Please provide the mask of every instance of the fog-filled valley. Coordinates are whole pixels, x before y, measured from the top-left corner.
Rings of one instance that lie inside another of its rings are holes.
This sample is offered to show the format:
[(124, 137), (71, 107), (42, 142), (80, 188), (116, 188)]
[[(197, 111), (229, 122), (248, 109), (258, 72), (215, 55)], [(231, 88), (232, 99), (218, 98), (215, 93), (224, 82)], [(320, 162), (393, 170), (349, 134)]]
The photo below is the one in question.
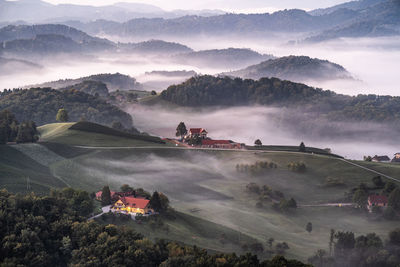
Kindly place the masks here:
[[(303, 4), (290, 1), (232, 1), (231, 7), (221, 8), (226, 0), (176, 6), (177, 0), (167, 8), (132, 0), (121, 3), (106, 0), (84, 5), (72, 0), (0, 0), (0, 226), (0, 258), (0, 266), (179, 266), (396, 267), (400, 264), (400, 118), (400, 0), (331, 0), (333, 7), (311, 0)], [(297, 9), (277, 8), (285, 5), (302, 7)], [(259, 10), (273, 10), (267, 14)]]

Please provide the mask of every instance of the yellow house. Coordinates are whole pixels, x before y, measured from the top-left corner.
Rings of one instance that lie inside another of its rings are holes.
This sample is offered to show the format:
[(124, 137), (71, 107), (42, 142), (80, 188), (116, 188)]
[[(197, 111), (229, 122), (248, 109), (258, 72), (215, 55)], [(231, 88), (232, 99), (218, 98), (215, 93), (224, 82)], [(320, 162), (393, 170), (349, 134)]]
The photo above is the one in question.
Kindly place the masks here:
[(149, 201), (150, 200), (146, 199), (131, 197), (121, 197), (113, 206), (111, 209), (115, 212), (139, 213), (143, 214), (147, 213), (151, 212), (150, 213), (154, 212), (149, 206)]

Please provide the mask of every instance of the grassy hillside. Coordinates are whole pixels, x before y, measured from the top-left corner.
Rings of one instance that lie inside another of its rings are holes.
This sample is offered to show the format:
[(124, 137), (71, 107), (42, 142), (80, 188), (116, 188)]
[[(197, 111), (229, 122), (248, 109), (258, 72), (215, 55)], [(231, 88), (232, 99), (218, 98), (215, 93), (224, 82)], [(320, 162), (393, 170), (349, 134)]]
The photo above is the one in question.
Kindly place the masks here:
[(108, 147), (124, 147), (147, 146), (155, 146), (164, 145), (164, 142), (160, 138), (156, 137), (141, 135), (136, 135), (123, 132), (107, 127), (101, 125), (88, 122), (80, 122), (76, 123), (58, 123), (48, 124), (37, 128), (41, 135), (40, 141), (45, 142), (58, 143), (63, 144), (79, 146)]
[[(238, 244), (238, 238), (252, 242), (256, 240), (267, 246), (266, 241), (272, 237), (278, 242), (287, 242), (289, 246), (288, 256), (304, 260), (318, 249), (328, 250), (329, 233), (331, 229), (353, 231), (357, 234), (364, 234), (374, 232), (384, 237), (388, 232), (396, 227), (398, 222), (382, 220), (374, 220), (367, 215), (347, 207), (328, 207), (323, 204), (349, 202), (345, 194), (361, 183), (371, 184), (371, 180), (375, 174), (350, 164), (338, 158), (313, 154), (278, 151), (226, 151), (186, 149), (171, 147), (160, 144), (158, 149), (153, 143), (148, 147), (134, 148), (148, 142), (108, 135), (69, 129), (74, 124), (54, 124), (40, 127), (44, 143), (31, 145), (0, 146), (0, 176), (1, 186), (16, 191), (26, 192), (26, 177), (30, 178), (32, 190), (42, 192), (52, 187), (63, 187), (67, 185), (93, 192), (108, 184), (115, 190), (125, 183), (151, 191), (157, 190), (163, 192), (170, 198), (171, 204), (180, 214), (175, 221), (166, 220), (167, 230), (161, 227), (154, 230), (150, 225), (139, 225), (131, 223), (133, 227), (151, 238), (168, 238), (201, 246), (211, 250), (243, 252)], [(256, 183), (261, 186), (267, 185), (274, 190), (279, 190), (288, 198), (292, 197), (297, 201), (298, 209), (292, 213), (278, 212), (271, 207), (272, 202), (264, 202), (262, 207), (256, 207), (259, 197), (245, 190), (248, 183)], [(257, 161), (265, 161), (277, 163), (278, 167), (256, 176), (236, 171), (236, 164), (253, 164)], [(396, 177), (400, 177), (400, 168), (396, 165), (371, 163), (371, 167)], [(290, 162), (304, 162), (307, 168), (306, 173), (295, 173), (286, 168)], [(339, 186), (327, 186), (326, 181), (330, 179), (341, 181)], [(308, 222), (312, 222), (314, 228), (311, 233), (306, 232), (305, 227)], [(78, 148), (67, 144), (93, 145), (93, 148)], [(132, 148), (121, 147), (101, 148), (115, 145), (122, 146), (132, 145)], [(220, 242), (222, 234), (226, 236), (227, 242)]]
[[(310, 207), (305, 205), (349, 202), (344, 194), (361, 183), (371, 184), (371, 178), (376, 175), (335, 158), (317, 155), (280, 152), (255, 152), (205, 151), (173, 149), (153, 149), (127, 149), (97, 150), (66, 162), (59, 162), (51, 165), (51, 169), (70, 183), (88, 190), (99, 189), (104, 183), (109, 184), (115, 189), (124, 183), (143, 188), (165, 192), (170, 198), (173, 207), (180, 212), (232, 229), (266, 244), (266, 240), (271, 237), (280, 242), (287, 241), (290, 247), (289, 256), (304, 259), (320, 248), (328, 249), (329, 232), (331, 228), (352, 231), (359, 234), (373, 232), (384, 236), (397, 225), (393, 222), (370, 220), (365, 214), (359, 213), (350, 208), (328, 207), (320, 206)], [(257, 208), (258, 197), (246, 192), (246, 185), (251, 182), (269, 186), (284, 193), (287, 198), (294, 197), (300, 207), (292, 214), (279, 213), (270, 207), (271, 203), (266, 203), (263, 208)], [(251, 163), (258, 160), (272, 161), (278, 164), (278, 168), (256, 178), (235, 172), (236, 163)], [(169, 235), (179, 241), (189, 241), (210, 249), (216, 249), (217, 241), (207, 244), (202, 237), (198, 240), (188, 238), (188, 234), (181, 234), (183, 230), (171, 225)], [(287, 169), (287, 164), (294, 161), (303, 161), (307, 167), (307, 173), (301, 174), (292, 172)], [(328, 178), (342, 180), (344, 185), (331, 187), (324, 184)], [(313, 222), (313, 232), (310, 234), (305, 231), (306, 222)], [(166, 235), (161, 230), (150, 235), (154, 237)], [(400, 169), (394, 167), (393, 171), (400, 175)], [(220, 244), (219, 249), (224, 250), (224, 245)], [(142, 230), (147, 234), (150, 230)], [(76, 180), (77, 175), (80, 179)]]

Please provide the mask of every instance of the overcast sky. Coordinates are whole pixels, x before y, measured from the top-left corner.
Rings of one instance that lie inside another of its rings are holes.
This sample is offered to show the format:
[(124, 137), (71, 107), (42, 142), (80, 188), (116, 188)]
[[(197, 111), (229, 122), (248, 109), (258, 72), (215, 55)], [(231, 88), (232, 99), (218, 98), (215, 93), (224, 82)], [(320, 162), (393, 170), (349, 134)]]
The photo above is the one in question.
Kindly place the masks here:
[(151, 4), (162, 8), (166, 10), (181, 9), (220, 9), (233, 12), (257, 12), (274, 11), (284, 9), (298, 8), (307, 10), (312, 9), (326, 7), (345, 2), (349, 0), (244, 0), (169, 0), (44, 0), (53, 4), (64, 3), (95, 5), (107, 5), (119, 2), (131, 2)]

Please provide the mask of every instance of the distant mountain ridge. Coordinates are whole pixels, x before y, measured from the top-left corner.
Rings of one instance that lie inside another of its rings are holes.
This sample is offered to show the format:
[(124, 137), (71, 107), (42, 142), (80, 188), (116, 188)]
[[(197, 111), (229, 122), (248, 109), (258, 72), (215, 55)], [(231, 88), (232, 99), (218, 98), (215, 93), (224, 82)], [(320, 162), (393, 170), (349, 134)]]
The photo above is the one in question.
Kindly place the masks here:
[(69, 4), (61, 4), (55, 5), (39, 0), (29, 0), (7, 1), (2, 0), (0, 3), (0, 19), (4, 21), (12, 21), (23, 20), (32, 23), (43, 23), (56, 22), (68, 20), (90, 21), (98, 19), (104, 19), (123, 22), (133, 18), (151, 17), (149, 18), (161, 17), (170, 18), (188, 15), (198, 15), (208, 16), (226, 13), (219, 10), (202, 10), (198, 11), (194, 10), (184, 10), (166, 11), (154, 5), (139, 3), (122, 2), (111, 5), (101, 6), (96, 6)]
[(210, 66), (210, 64), (214, 67), (221, 67), (230, 66), (230, 68), (234, 68), (246, 66), (253, 64), (258, 63), (263, 60), (274, 58), (272, 55), (263, 55), (250, 49), (242, 48), (228, 48), (226, 49), (216, 49), (196, 51), (191, 52), (178, 55), (175, 58), (179, 63), (202, 67), (206, 67)]
[[(320, 38), (310, 39), (310, 41), (322, 41), (326, 39), (344, 37), (381, 36), (396, 34), (400, 35), (398, 16), (399, 0), (362, 0), (335, 6), (323, 10), (308, 12), (296, 9), (290, 10), (284, 10), (272, 13), (258, 14), (226, 14), (208, 17), (196, 16), (185, 16), (171, 19), (157, 18), (138, 18), (123, 22), (101, 20), (89, 22), (67, 21), (64, 24), (70, 25), (94, 35), (101, 34), (126, 37), (133, 36), (142, 36), (148, 38), (159, 38), (163, 36), (183, 36), (205, 34), (210, 35), (233, 34), (244, 36), (257, 36), (274, 32), (303, 33), (317, 36), (326, 31), (335, 31), (331, 38)], [(357, 25), (365, 24), (373, 26), (375, 22), (377, 27), (371, 29), (371, 26), (366, 30)], [(346, 32), (345, 30), (340, 31), (336, 29), (346, 29), (350, 27), (352, 30)]]
[(10, 25), (0, 28), (0, 54), (9, 54), (14, 55), (23, 54), (31, 56), (36, 53), (42, 54), (61, 53), (80, 53), (85, 52), (89, 53), (105, 51), (117, 53), (121, 52), (126, 53), (142, 53), (165, 54), (173, 54), (184, 53), (193, 51), (192, 49), (184, 45), (177, 43), (158, 40), (152, 40), (136, 43), (115, 43), (106, 39), (91, 36), (82, 31), (69, 26), (58, 24), (42, 24), (40, 25)]
[(326, 60), (322, 60), (305, 56), (287, 56), (268, 60), (255, 65), (250, 66), (244, 69), (225, 73), (222, 75), (235, 76), (243, 78), (255, 79), (257, 80), (264, 77), (268, 78), (272, 77), (299, 82), (304, 82), (312, 80), (317, 81), (344, 79), (351, 79), (352, 77), (350, 73), (343, 67), (335, 63), (330, 62)]
[(112, 74), (98, 74), (79, 78), (75, 79), (66, 79), (55, 81), (48, 82), (40, 84), (30, 85), (25, 86), (24, 88), (41, 87), (50, 87), (56, 89), (67, 88), (71, 89), (75, 85), (81, 84), (87, 82), (100, 82), (105, 84), (110, 91), (123, 90), (138, 90), (142, 89), (142, 85), (136, 81), (136, 79), (127, 75), (122, 74), (118, 73)]

